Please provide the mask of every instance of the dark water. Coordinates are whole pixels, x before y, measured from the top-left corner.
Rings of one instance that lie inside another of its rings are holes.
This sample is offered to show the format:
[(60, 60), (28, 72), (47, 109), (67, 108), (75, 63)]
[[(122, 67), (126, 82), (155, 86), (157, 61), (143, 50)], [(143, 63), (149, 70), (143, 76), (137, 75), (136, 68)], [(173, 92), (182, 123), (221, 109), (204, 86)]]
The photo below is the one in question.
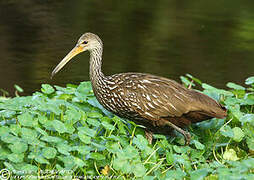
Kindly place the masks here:
[(72, 48), (81, 34), (88, 31), (98, 34), (104, 42), (104, 57), (103, 70), (105, 74), (133, 71), (150, 73), (178, 80), (180, 75), (189, 73), (199, 78), (203, 81), (220, 88), (225, 88), (225, 83), (230, 81), (242, 84), (248, 76), (254, 75), (254, 0), (236, 1), (222, 0), (218, 1), (208, 0), (184, 1), (174, 0), (138, 1), (130, 0), (126, 1), (112, 0), (103, 1), (99, 0), (88, 1), (84, 0), (69, 1), (65, 0), (57, 0), (53, 1), (45, 0), (0, 0), (0, 76), (1, 88), (13, 93), (13, 85), (18, 84), (25, 90), (25, 94), (30, 94), (40, 88), (40, 84), (45, 83), (55, 84), (65, 86), (68, 82), (77, 84), (81, 81), (88, 80), (89, 57), (87, 52), (78, 56), (51, 80), (50, 76), (51, 72), (58, 63)]

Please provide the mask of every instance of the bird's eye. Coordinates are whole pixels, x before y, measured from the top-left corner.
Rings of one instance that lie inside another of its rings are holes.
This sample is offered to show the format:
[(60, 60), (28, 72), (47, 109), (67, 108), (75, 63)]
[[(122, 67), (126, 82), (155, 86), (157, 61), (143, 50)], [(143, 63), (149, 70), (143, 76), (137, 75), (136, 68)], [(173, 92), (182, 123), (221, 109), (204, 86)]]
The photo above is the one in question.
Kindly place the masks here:
[(88, 44), (88, 41), (84, 41), (83, 44)]

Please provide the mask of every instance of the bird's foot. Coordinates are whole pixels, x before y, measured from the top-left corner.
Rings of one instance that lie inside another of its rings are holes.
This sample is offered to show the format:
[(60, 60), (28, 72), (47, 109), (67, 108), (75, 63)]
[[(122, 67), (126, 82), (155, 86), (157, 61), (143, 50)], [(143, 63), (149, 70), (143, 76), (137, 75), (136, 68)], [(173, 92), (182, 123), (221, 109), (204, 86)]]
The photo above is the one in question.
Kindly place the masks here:
[(169, 121), (167, 121), (166, 124), (171, 127), (173, 128), (184, 136), (185, 140), (185, 145), (189, 145), (191, 138), (191, 137), (190, 133), (185, 131)]

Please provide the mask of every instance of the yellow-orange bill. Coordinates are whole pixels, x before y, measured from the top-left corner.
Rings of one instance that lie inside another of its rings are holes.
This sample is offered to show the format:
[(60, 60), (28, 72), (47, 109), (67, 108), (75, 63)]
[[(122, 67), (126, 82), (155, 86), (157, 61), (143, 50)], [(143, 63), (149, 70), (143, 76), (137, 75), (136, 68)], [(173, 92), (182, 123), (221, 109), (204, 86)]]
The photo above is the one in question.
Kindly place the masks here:
[(62, 60), (55, 68), (52, 72), (51, 77), (51, 78), (66, 65), (73, 57), (82, 52), (83, 52), (83, 47), (79, 46), (75, 46)]

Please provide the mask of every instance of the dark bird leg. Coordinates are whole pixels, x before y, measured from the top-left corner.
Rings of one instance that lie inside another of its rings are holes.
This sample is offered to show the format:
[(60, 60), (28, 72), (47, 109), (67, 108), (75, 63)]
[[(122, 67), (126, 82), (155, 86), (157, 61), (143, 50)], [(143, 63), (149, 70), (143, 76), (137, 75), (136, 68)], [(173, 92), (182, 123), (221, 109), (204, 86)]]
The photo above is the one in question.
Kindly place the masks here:
[(146, 129), (145, 128), (145, 133), (146, 139), (147, 139), (149, 144), (152, 144), (153, 136), (153, 134), (150, 130)]
[(189, 132), (187, 132), (180, 128), (175, 125), (169, 121), (167, 121), (164, 123), (173, 128), (182, 134), (183, 134), (183, 135), (185, 138), (185, 145), (189, 145), (191, 138), (191, 136)]

